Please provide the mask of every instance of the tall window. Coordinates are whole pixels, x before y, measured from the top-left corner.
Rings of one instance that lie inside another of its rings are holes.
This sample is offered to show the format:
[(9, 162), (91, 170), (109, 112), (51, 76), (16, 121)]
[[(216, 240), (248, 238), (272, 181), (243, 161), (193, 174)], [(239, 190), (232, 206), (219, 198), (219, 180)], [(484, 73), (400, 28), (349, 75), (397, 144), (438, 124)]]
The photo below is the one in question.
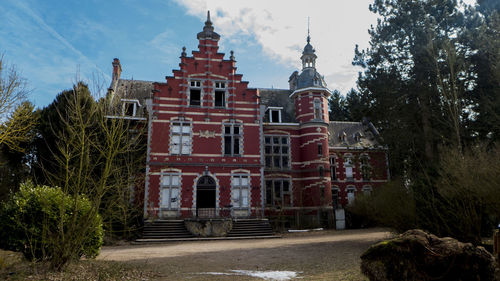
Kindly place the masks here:
[(292, 205), (291, 193), (290, 182), (288, 179), (272, 179), (266, 180), (266, 205), (270, 206), (279, 207), (286, 207)]
[(288, 169), (290, 164), (289, 161), (289, 140), (288, 136), (265, 136), (265, 164), (266, 168), (275, 169)]
[(249, 176), (246, 174), (237, 174), (232, 176), (232, 190), (231, 192), (232, 204), (234, 208), (248, 208), (249, 204), (248, 200), (249, 196)]
[(180, 175), (175, 173), (168, 173), (166, 174), (162, 174), (161, 179), (160, 185), (161, 199), (161, 208), (166, 209), (178, 209), (180, 205), (180, 199), (179, 195), (180, 187)]
[(321, 102), (319, 98), (315, 98), (314, 101), (314, 119), (320, 120), (318, 119), (324, 119), (322, 118), (321, 109)]
[(346, 176), (346, 180), (353, 180), (353, 167), (352, 158), (348, 157), (346, 157), (344, 163), (345, 172)]
[(361, 167), (362, 179), (365, 181), (369, 181), (370, 179), (370, 169), (369, 160), (367, 156), (365, 155), (361, 157)]
[(322, 156), (323, 152), (323, 147), (322, 143), (319, 143), (318, 146), (318, 155), (321, 156)]
[(224, 82), (215, 82), (215, 99), (214, 106), (217, 107), (225, 107), (226, 101), (226, 83)]
[(339, 188), (337, 186), (333, 186), (332, 189), (332, 205), (334, 209), (337, 209), (339, 206)]
[(348, 186), (347, 189), (347, 197), (348, 203), (349, 205), (353, 203), (355, 199), (355, 195), (356, 189), (354, 186)]
[(200, 106), (201, 104), (201, 81), (191, 81), (190, 84), (190, 105), (193, 106)]
[(171, 141), (170, 146), (171, 154), (176, 155), (189, 155), (191, 152), (191, 126), (190, 122), (182, 121), (173, 121), (171, 127)]
[(364, 195), (366, 196), (370, 196), (372, 192), (372, 190), (373, 190), (371, 186), (367, 185), (365, 186), (363, 186), (362, 190)]
[(330, 169), (331, 179), (332, 181), (337, 180), (336, 171), (336, 161), (335, 157), (330, 157)]
[(227, 124), (225, 125), (224, 126), (224, 133), (223, 137), (224, 145), (224, 155), (231, 156), (238, 156), (242, 153), (240, 153), (241, 130), (241, 126), (237, 124)]

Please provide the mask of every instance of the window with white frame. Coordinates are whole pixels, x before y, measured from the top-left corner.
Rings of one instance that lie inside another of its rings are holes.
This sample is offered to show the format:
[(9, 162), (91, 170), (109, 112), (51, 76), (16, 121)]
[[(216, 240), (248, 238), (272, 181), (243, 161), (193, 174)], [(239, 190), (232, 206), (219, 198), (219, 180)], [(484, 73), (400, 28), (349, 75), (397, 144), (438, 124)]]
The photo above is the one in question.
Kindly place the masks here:
[(122, 115), (124, 116), (135, 117), (137, 113), (139, 104), (138, 100), (128, 99), (122, 99), (123, 104), (122, 107)]
[(233, 208), (248, 208), (249, 204), (249, 196), (250, 178), (248, 174), (235, 174), (232, 176), (232, 180), (231, 195)]
[(176, 155), (189, 155), (191, 152), (192, 141), (191, 138), (191, 123), (187, 121), (183, 121), (179, 120), (180, 121), (173, 121), (171, 125), (171, 137), (170, 148), (171, 154)]
[(268, 117), (268, 119), (270, 123), (281, 123), (282, 121), (282, 107), (268, 107), (268, 113), (267, 111)]
[(240, 148), (242, 137), (242, 126), (239, 124), (224, 124), (223, 145), (224, 151), (224, 155), (229, 156), (237, 156), (241, 155)]
[(314, 119), (315, 119), (319, 120), (324, 118), (322, 118), (321, 109), (321, 102), (319, 98), (315, 98), (314, 101)]
[(337, 180), (336, 171), (336, 158), (334, 157), (330, 157), (330, 170), (331, 180), (333, 181)]
[(289, 143), (289, 136), (271, 136), (267, 135), (264, 137), (265, 153), (265, 167), (269, 169), (278, 169), (280, 170), (289, 169), (290, 163), (289, 158), (290, 160), (289, 152), (290, 154)]
[(291, 188), (289, 179), (266, 179), (265, 183), (266, 185), (266, 202), (265, 200), (266, 205), (276, 207), (285, 207), (292, 206)]
[(163, 173), (160, 180), (161, 204), (161, 208), (164, 209), (174, 210), (179, 209), (180, 205), (180, 174), (176, 173)]
[(347, 200), (349, 205), (353, 203), (355, 199), (355, 195), (356, 189), (354, 186), (348, 186), (347, 189)]
[(353, 180), (353, 165), (352, 158), (350, 157), (346, 157), (344, 162), (344, 166), (345, 170), (346, 180)]
[(201, 81), (193, 80), (195, 81), (190, 81), (190, 85), (189, 94), (190, 92), (189, 101), (189, 105), (192, 106), (200, 106), (201, 104)]
[(215, 107), (225, 107), (226, 105), (226, 83), (224, 82), (215, 82), (214, 104)]

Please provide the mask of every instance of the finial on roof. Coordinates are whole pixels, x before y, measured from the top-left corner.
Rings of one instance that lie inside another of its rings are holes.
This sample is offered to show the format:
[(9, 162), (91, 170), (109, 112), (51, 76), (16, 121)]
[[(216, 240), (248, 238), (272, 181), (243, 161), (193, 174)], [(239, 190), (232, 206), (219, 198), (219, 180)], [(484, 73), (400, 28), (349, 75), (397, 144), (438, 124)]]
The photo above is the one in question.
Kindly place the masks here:
[(218, 40), (220, 37), (215, 31), (214, 33), (214, 28), (210, 19), (210, 11), (207, 11), (207, 21), (206, 19), (205, 25), (202, 32), (198, 33), (197, 38), (200, 39), (205, 39), (209, 38)]
[(182, 51), (181, 56), (184, 57), (186, 56), (186, 47), (184, 47), (186, 46), (182, 47)]
[(230, 52), (230, 60), (234, 60), (235, 59), (234, 55), (234, 51), (232, 49)]
[(307, 43), (310, 43), (310, 17), (308, 17), (308, 30)]

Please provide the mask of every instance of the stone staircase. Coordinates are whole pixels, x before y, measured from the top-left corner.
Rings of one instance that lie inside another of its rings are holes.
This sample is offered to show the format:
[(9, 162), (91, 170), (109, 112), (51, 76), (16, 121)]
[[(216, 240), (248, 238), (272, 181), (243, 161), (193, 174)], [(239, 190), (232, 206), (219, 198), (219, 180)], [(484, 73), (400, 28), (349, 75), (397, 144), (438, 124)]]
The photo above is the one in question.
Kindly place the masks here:
[(190, 238), (194, 237), (185, 227), (183, 220), (158, 220), (151, 222), (146, 222), (144, 226), (142, 240), (163, 239), (177, 239)]
[(227, 237), (247, 237), (264, 236), (268, 236), (270, 237), (275, 235), (269, 223), (268, 219), (233, 219), (233, 225), (231, 231), (227, 235)]

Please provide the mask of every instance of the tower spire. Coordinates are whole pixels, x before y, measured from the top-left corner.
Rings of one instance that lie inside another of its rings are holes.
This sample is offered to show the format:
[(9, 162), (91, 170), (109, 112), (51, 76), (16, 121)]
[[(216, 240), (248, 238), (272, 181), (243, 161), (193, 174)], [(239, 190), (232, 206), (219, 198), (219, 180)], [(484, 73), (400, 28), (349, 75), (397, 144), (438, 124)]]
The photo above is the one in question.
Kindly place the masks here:
[(208, 9), (207, 14), (207, 19), (206, 23), (211, 23), (210, 16), (210, 12)]
[(307, 35), (308, 33), (307, 39), (307, 43), (310, 43), (310, 17), (308, 17), (308, 26)]

